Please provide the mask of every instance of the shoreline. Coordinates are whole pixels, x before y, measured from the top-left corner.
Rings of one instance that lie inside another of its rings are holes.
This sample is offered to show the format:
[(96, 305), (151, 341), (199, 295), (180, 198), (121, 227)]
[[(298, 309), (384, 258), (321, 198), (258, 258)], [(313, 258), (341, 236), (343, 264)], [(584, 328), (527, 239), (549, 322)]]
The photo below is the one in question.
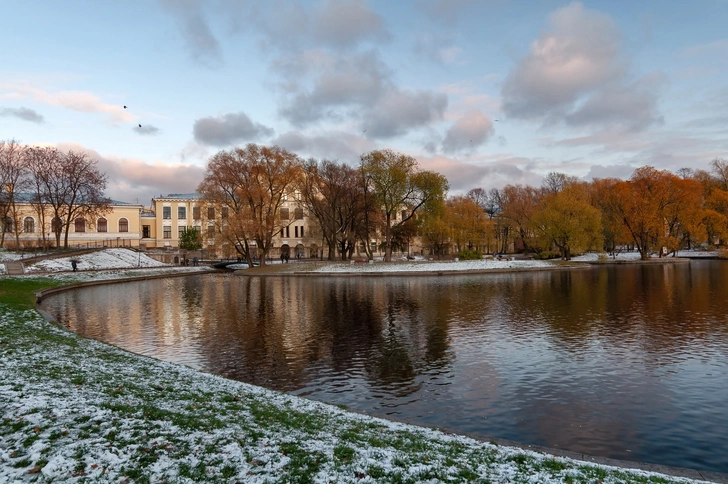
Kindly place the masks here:
[[(673, 477), (684, 478), (720, 483), (728, 483), (728, 474), (687, 468), (683, 468), (645, 462), (619, 460), (606, 457), (594, 456), (564, 449), (545, 447), (497, 438), (487, 438), (449, 432), (443, 432), (448, 435), (460, 435), (486, 444), (491, 443), (552, 456), (562, 457), (581, 462), (619, 468), (625, 470), (635, 469), (662, 474)], [(339, 273), (291, 271), (289, 267), (276, 265), (250, 270), (237, 270), (234, 275), (264, 276), (346, 276), (350, 277), (414, 275), (431, 276), (495, 273), (542, 271), (547, 270), (566, 270), (591, 268), (591, 263), (575, 262), (571, 264), (553, 264), (553, 267), (536, 267), (489, 269), (470, 271), (450, 271), (430, 272), (426, 271), (404, 272), (398, 271), (382, 273)], [(76, 333), (64, 328), (37, 306), (43, 298), (58, 292), (71, 290), (90, 286), (171, 277), (206, 274), (220, 272), (219, 269), (192, 273), (187, 272), (106, 280), (87, 281), (44, 289), (35, 293), (36, 299), (36, 309), (47, 322), (79, 337)], [(142, 355), (130, 352), (101, 341), (96, 341), (100, 344), (110, 346), (140, 358), (147, 358)], [(363, 413), (345, 410), (349, 413), (373, 419), (382, 418)], [(392, 422), (424, 429), (437, 430), (405, 422), (389, 420)], [(652, 261), (619, 261), (623, 263), (652, 263)], [(689, 262), (688, 259), (679, 259), (666, 262)], [(305, 399), (305, 400), (326, 405), (332, 404)], [(217, 376), (232, 382), (247, 384)], [(299, 398), (287, 394), (290, 398)]]
[[(231, 269), (235, 275), (244, 276), (275, 276), (279, 275), (294, 276), (337, 276), (360, 277), (429, 276), (500, 274), (509, 273), (555, 271), (588, 269), (594, 266), (621, 265), (625, 264), (642, 265), (668, 265), (689, 263), (693, 260), (702, 260), (706, 258), (655, 258), (647, 260), (618, 260), (562, 261), (558, 260), (548, 261), (540, 261), (543, 265), (528, 266), (524, 263), (534, 262), (521, 260), (507, 261), (516, 265), (505, 267), (479, 268), (462, 269), (400, 270), (396, 268), (408, 265), (416, 265), (424, 267), (428, 265), (441, 264), (460, 264), (476, 263), (480, 261), (433, 261), (407, 262), (403, 261), (391, 262), (385, 262), (377, 261), (372, 264), (357, 262), (353, 264), (346, 261), (330, 261), (298, 262), (287, 264), (267, 264), (263, 267), (258, 266), (242, 269)], [(328, 271), (318, 270), (323, 266), (332, 266), (342, 269)], [(382, 267), (390, 267), (394, 270), (382, 270)], [(365, 270), (374, 266), (378, 270)]]

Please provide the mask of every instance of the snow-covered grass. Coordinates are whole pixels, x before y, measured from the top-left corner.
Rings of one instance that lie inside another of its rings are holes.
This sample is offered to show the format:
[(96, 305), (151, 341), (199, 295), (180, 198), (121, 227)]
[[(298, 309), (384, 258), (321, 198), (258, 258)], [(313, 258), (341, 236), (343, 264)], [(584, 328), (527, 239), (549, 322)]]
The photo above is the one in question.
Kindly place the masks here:
[(635, 251), (631, 251), (629, 252), (620, 252), (615, 256), (605, 253), (598, 253), (592, 252), (573, 257), (571, 261), (582, 262), (594, 262), (600, 260), (600, 259), (628, 261), (633, 260), (640, 260), (640, 253)]
[(32, 307), (33, 293), (42, 287), (61, 284), (56, 278), (26, 276), (0, 279), (0, 405), (0, 482), (324, 482), (518, 482), (541, 483), (590, 482), (697, 482), (643, 471), (608, 467), (479, 441), (434, 430), (349, 413), (336, 407), (272, 391), (139, 356), (102, 343), (86, 339), (45, 321)]
[(18, 261), (32, 257), (45, 255), (48, 253), (39, 251), (35, 252), (23, 252), (9, 251), (4, 248), (0, 248), (0, 261)]
[[(619, 252), (615, 256), (604, 253), (597, 253), (593, 252), (574, 257), (573, 256), (572, 261), (583, 262), (594, 262), (603, 259), (621, 261), (625, 261), (640, 260), (641, 257), (639, 252), (635, 251), (630, 251), (626, 252)], [(708, 257), (713, 258), (718, 257), (720, 253), (719, 251), (698, 250), (683, 250), (677, 252), (677, 257), (695, 258), (698, 257)], [(659, 257), (655, 254), (650, 256), (653, 258), (657, 258)], [(672, 257), (672, 254), (668, 254), (668, 258)]]
[(42, 260), (26, 266), (26, 272), (59, 272), (72, 270), (72, 260), (77, 260), (77, 267), (79, 271), (109, 269), (149, 267), (164, 267), (170, 265), (158, 261), (149, 257), (144, 254), (127, 249), (121, 248), (107, 249), (78, 256), (73, 256)]
[(437, 272), (484, 271), (491, 270), (554, 267), (554, 262), (529, 260), (502, 260), (482, 259), (484, 260), (452, 261), (421, 261), (386, 263), (382, 262), (345, 264), (345, 263), (328, 264), (312, 268), (310, 272), (331, 273), (371, 273), (394, 272)]

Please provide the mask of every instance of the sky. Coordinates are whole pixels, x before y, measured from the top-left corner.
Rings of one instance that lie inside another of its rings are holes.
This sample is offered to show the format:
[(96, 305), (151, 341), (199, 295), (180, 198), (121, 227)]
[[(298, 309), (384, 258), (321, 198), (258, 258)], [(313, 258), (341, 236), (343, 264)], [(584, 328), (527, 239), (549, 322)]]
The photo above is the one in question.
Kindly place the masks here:
[(0, 139), (87, 152), (108, 176), (107, 194), (112, 199), (148, 205), (154, 195), (193, 192), (204, 176), (207, 162), (216, 152), (251, 143), (280, 146), (305, 158), (327, 159), (357, 165), (362, 154), (375, 149), (392, 149), (415, 157), (421, 168), (445, 174), (453, 196), (475, 188), (501, 188), (507, 184), (539, 185), (548, 172), (560, 172), (587, 180), (608, 177), (628, 178), (637, 167), (648, 165), (672, 171), (685, 167), (709, 170), (711, 159), (728, 157), (728, 32), (728, 0), (659, 1), (445, 0), (264, 0), (127, 0), (123, 2), (99, 2), (92, 0), (0, 0)]

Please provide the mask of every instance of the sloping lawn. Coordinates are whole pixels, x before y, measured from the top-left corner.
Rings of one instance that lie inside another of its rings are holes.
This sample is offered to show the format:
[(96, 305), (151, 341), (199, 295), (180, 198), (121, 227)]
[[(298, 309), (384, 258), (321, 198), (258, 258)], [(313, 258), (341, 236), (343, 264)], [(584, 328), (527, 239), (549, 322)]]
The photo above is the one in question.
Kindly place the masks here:
[(530, 482), (535, 483), (616, 482), (665, 483), (695, 481), (595, 465), (481, 442), (428, 429), (352, 414), (333, 406), (318, 403), (131, 354), (111, 346), (79, 336), (44, 320), (33, 307), (35, 290), (60, 283), (44, 278), (0, 278), (0, 482), (290, 482), (433, 482)]

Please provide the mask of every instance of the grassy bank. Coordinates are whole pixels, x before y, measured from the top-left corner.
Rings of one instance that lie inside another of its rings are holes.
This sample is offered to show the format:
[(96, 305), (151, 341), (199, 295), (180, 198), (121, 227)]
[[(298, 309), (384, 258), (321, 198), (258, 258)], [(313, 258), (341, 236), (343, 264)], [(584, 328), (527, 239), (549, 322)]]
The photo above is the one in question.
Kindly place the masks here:
[(46, 278), (0, 278), (0, 407), (3, 413), (0, 428), (0, 482), (435, 482), (531, 482), (538, 483), (605, 482), (671, 483), (696, 481), (585, 463), (487, 443), (426, 429), (353, 414), (341, 409), (142, 357), (78, 336), (46, 321), (33, 309), (34, 291), (59, 283)]

